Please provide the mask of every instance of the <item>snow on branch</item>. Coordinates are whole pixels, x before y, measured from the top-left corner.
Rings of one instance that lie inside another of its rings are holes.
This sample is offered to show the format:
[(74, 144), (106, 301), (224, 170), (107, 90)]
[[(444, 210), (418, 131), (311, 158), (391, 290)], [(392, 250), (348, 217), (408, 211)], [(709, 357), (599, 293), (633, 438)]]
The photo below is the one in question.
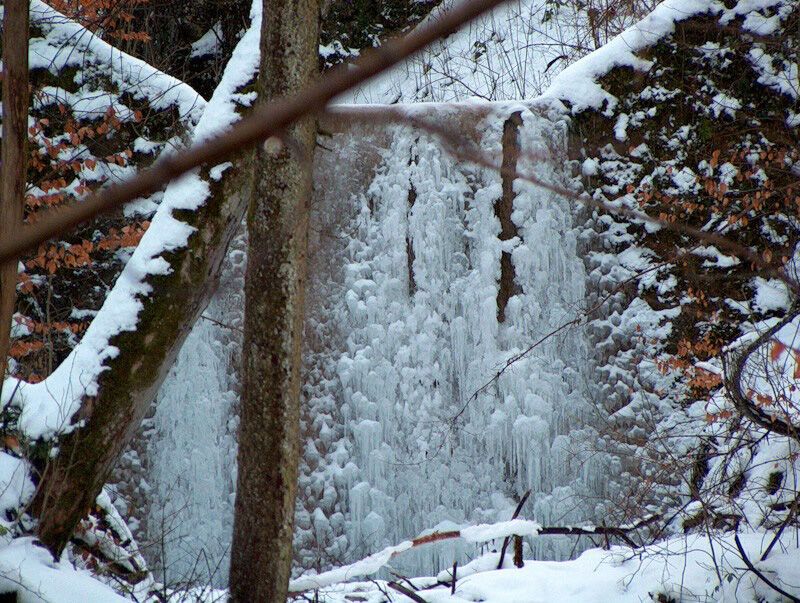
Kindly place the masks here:
[(301, 577), (290, 582), (289, 592), (294, 593), (326, 587), (354, 578), (367, 576), (375, 574), (397, 555), (413, 548), (449, 539), (461, 538), (469, 542), (480, 543), (510, 536), (538, 536), (543, 528), (539, 523), (529, 520), (515, 519), (493, 524), (482, 524), (452, 531), (436, 532), (391, 546), (352, 564), (338, 568), (313, 576)]
[(291, 581), (289, 587), (290, 594), (327, 587), (352, 579), (373, 575), (385, 567), (392, 558), (410, 549), (442, 541), (460, 538), (468, 542), (481, 543), (512, 536), (573, 535), (602, 535), (619, 537), (631, 546), (637, 546), (626, 534), (661, 519), (659, 515), (651, 515), (634, 524), (616, 527), (594, 526), (575, 527), (567, 526), (544, 527), (532, 520), (517, 519), (491, 524), (482, 524), (457, 530), (432, 533), (388, 547), (355, 563), (312, 576), (304, 576)]
[(655, 514), (646, 517), (635, 523), (616, 527), (596, 526), (585, 526), (581, 527), (565, 526), (544, 527), (536, 521), (517, 519), (491, 524), (481, 524), (450, 531), (436, 532), (418, 537), (384, 549), (352, 564), (330, 570), (317, 575), (300, 577), (291, 581), (289, 587), (289, 593), (297, 593), (331, 586), (351, 579), (374, 575), (389, 563), (391, 559), (410, 549), (442, 541), (460, 538), (470, 543), (482, 543), (511, 536), (574, 535), (596, 535), (615, 536), (623, 540), (632, 547), (638, 547), (627, 534), (659, 520), (662, 516)]

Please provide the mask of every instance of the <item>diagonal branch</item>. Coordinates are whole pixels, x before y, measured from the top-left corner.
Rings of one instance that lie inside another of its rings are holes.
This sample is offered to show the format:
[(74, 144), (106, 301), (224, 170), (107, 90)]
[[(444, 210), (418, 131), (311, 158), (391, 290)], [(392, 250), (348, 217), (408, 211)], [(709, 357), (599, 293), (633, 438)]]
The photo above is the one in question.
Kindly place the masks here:
[[(529, 488), (525, 493), (517, 505), (511, 519), (517, 519), (524, 505), (528, 499), (532, 491)], [(507, 548), (510, 541), (510, 536), (506, 536), (503, 542), (497, 569), (502, 569)], [(455, 584), (455, 567), (454, 565), (453, 578)]]
[(787, 598), (794, 603), (800, 603), (800, 599), (794, 596), (782, 589), (769, 579), (753, 565), (746, 553), (742, 545), (738, 534), (734, 534), (735, 543), (738, 550), (743, 561), (749, 570), (753, 572), (754, 574), (771, 588)]
[(758, 336), (755, 340), (742, 348), (733, 350), (723, 356), (724, 382), (725, 388), (736, 408), (741, 414), (756, 424), (771, 432), (777, 433), (800, 441), (800, 427), (791, 423), (788, 419), (784, 420), (774, 415), (767, 413), (757, 406), (744, 394), (742, 382), (745, 368), (750, 357), (784, 327), (800, 314), (800, 301), (796, 300), (781, 320)]
[(408, 58), (430, 44), (451, 34), (463, 25), (500, 4), (506, 0), (471, 0), (461, 4), (441, 17), (401, 38), (389, 42), (364, 54), (362, 58), (349, 65), (342, 65), (332, 70), (314, 84), (297, 93), (266, 104), (233, 127), (226, 133), (194, 145), (186, 151), (162, 159), (130, 180), (110, 187), (80, 202), (53, 211), (41, 217), (37, 223), (27, 226), (16, 236), (0, 242), (0, 262), (16, 256), (61, 233), (97, 215), (138, 198), (147, 196), (156, 192), (169, 182), (182, 174), (200, 166), (218, 164), (244, 149), (281, 132), (287, 127), (302, 117), (320, 112), (336, 97)]

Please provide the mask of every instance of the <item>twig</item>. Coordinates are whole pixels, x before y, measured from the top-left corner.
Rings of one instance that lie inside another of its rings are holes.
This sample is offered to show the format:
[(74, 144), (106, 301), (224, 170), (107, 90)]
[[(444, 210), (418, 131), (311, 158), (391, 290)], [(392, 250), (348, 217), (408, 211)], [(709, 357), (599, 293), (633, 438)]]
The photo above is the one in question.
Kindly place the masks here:
[(800, 498), (795, 497), (789, 513), (777, 531), (774, 537), (763, 553), (760, 559), (761, 561), (765, 561), (768, 557), (773, 547), (779, 540), (783, 532), (793, 519), (798, 509), (798, 502)]
[(414, 585), (412, 581), (405, 576), (393, 571), (388, 572), (399, 580), (406, 583), (411, 589), (416, 591), (421, 590), (415, 585)]
[(215, 319), (204, 314), (199, 317), (218, 326), (241, 333), (244, 333), (244, 330), (242, 328), (220, 321)]
[(388, 582), (387, 585), (391, 588), (399, 592), (417, 603), (427, 603), (427, 601), (420, 596), (415, 592), (396, 582)]
[(513, 563), (515, 567), (520, 568), (524, 567), (523, 552), (523, 544), (522, 537), (516, 535), (513, 537), (514, 545), (514, 554)]
[(452, 572), (451, 595), (454, 595), (456, 590), (457, 576), (457, 568), (458, 562), (454, 561)]
[(800, 433), (797, 427), (787, 420), (783, 420), (762, 410), (751, 402), (742, 390), (742, 384), (743, 374), (748, 360), (753, 353), (800, 314), (800, 300), (795, 300), (785, 316), (774, 325), (759, 335), (756, 339), (741, 350), (735, 350), (722, 356), (725, 389), (738, 411), (748, 419), (768, 431), (788, 437), (800, 442)]
[(579, 316), (564, 323), (543, 336), (523, 351), (513, 356), (507, 360), (501, 369), (497, 371), (494, 375), (472, 394), (453, 417), (449, 421), (454, 424), (464, 413), (470, 404), (483, 392), (499, 379), (511, 366), (528, 355), (539, 346), (562, 331), (574, 326), (579, 325), (583, 320), (584, 316)]
[(742, 559), (746, 566), (751, 571), (760, 579), (774, 590), (787, 598), (794, 603), (800, 603), (800, 598), (798, 598), (785, 591), (771, 581), (760, 571), (754, 566), (748, 557), (740, 541), (738, 533), (737, 532), (734, 536), (735, 543)]
[[(519, 515), (525, 503), (531, 494), (530, 488), (523, 496), (519, 502), (512, 516), (512, 519), (516, 519)], [(502, 569), (504, 559), (506, 552), (510, 539), (510, 537), (506, 537), (503, 543), (497, 569)]]

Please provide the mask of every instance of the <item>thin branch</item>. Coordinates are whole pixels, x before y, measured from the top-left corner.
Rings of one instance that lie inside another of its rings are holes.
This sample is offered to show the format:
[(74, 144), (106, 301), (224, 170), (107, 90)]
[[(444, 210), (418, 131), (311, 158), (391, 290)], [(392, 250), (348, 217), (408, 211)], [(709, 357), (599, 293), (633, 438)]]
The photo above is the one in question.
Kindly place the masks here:
[(742, 349), (730, 352), (722, 356), (725, 389), (738, 411), (749, 420), (767, 430), (793, 439), (800, 442), (800, 432), (798, 426), (794, 425), (787, 419), (786, 421), (764, 411), (753, 403), (742, 390), (742, 382), (746, 365), (751, 355), (800, 314), (800, 301), (796, 300), (792, 305), (785, 316), (774, 325), (762, 333), (753, 341)]
[(412, 590), (396, 582), (388, 582), (387, 586), (399, 592), (417, 603), (426, 603), (428, 602)]
[[(525, 503), (528, 499), (531, 493), (530, 488), (523, 496), (519, 502), (512, 516), (512, 519), (516, 519), (519, 515)], [(508, 545), (510, 541), (510, 536), (506, 536), (504, 540), (502, 547), (497, 569), (502, 569), (504, 559)], [(455, 566), (454, 569), (455, 572)]]
[(765, 561), (768, 557), (771, 551), (780, 538), (785, 529), (793, 520), (798, 509), (798, 501), (800, 501), (800, 497), (795, 497), (789, 512), (777, 531), (770, 543), (765, 550), (761, 557), (761, 561)]
[(740, 541), (738, 533), (734, 534), (735, 543), (743, 561), (749, 570), (753, 572), (754, 574), (771, 588), (787, 598), (794, 603), (800, 603), (800, 598), (795, 597), (778, 586), (770, 580), (760, 571), (753, 565), (746, 553)]
[(559, 333), (571, 327), (580, 325), (584, 318), (584, 314), (577, 317), (562, 324), (543, 336), (524, 350), (508, 359), (502, 367), (488, 380), (471, 395), (458, 411), (450, 420), (453, 424), (461, 417), (471, 403), (477, 399), (479, 395), (485, 391), (501, 377), (513, 364), (526, 357), (542, 344)]
[(164, 156), (152, 167), (144, 170), (130, 180), (109, 187), (79, 202), (50, 211), (35, 223), (25, 226), (18, 235), (0, 242), (0, 262), (17, 256), (93, 217), (135, 199), (155, 193), (170, 181), (191, 170), (204, 165), (214, 165), (226, 160), (240, 151), (281, 132), (300, 118), (322, 111), (331, 100), (413, 55), (428, 45), (451, 34), (466, 23), (499, 5), (506, 0), (469, 0), (407, 35), (364, 53), (360, 59), (351, 64), (338, 66), (326, 74), (316, 83), (297, 93), (261, 106), (225, 133), (171, 156)]
[(208, 316), (203, 313), (200, 318), (212, 323), (223, 328), (224, 328), (244, 334), (244, 330), (241, 328), (218, 320)]

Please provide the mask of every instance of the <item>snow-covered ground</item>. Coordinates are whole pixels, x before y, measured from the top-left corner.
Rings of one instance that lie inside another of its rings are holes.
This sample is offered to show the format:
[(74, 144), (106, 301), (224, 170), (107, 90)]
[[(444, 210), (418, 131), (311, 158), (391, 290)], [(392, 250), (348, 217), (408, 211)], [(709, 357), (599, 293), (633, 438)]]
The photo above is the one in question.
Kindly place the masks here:
[[(416, 586), (415, 594), (428, 603), (552, 603), (735, 602), (756, 601), (776, 603), (788, 600), (747, 569), (731, 534), (711, 537), (701, 534), (694, 534), (674, 538), (641, 550), (613, 547), (609, 550), (591, 549), (572, 561), (525, 561), (522, 568), (508, 567), (497, 571), (498, 553), (490, 553), (457, 570), (455, 592), (451, 594), (451, 576), (447, 571), (434, 578), (418, 578), (410, 581)], [(800, 566), (798, 562), (797, 533), (785, 531), (781, 542), (783, 546), (776, 546), (765, 561), (758, 560), (771, 541), (772, 534), (756, 533), (740, 535), (740, 541), (749, 561), (771, 582), (795, 597), (800, 596)], [(323, 590), (320, 600), (330, 603), (343, 603), (357, 600), (369, 603), (406, 602), (412, 599), (391, 588), (383, 581), (368, 583), (352, 583)], [(409, 587), (409, 582), (398, 580), (402, 586)]]

